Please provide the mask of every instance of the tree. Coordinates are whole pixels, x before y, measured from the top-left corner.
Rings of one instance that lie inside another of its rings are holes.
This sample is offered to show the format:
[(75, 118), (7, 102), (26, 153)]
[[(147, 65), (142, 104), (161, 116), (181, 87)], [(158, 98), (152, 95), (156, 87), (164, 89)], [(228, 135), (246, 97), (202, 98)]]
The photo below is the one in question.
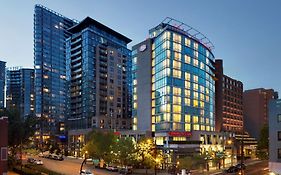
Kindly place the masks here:
[(152, 139), (146, 138), (144, 138), (139, 141), (137, 145), (137, 153), (138, 159), (141, 165), (147, 167), (152, 167), (154, 164), (156, 155), (154, 154), (157, 154), (156, 146), (153, 142)]
[(133, 138), (125, 137), (117, 140), (117, 144), (113, 147), (113, 152), (112, 154), (116, 156), (114, 156), (115, 162), (116, 162), (123, 166), (135, 163), (136, 159), (136, 155), (137, 151), (136, 146), (132, 139)]
[(261, 127), (260, 135), (260, 139), (258, 140), (257, 149), (257, 157), (261, 159), (268, 159), (268, 155), (269, 141), (269, 129), (268, 124), (264, 124), (262, 128)]
[(83, 151), (84, 152), (86, 152), (87, 151), (89, 156), (100, 160), (104, 160), (105, 162), (109, 162), (112, 160), (112, 156), (111, 152), (113, 151), (113, 148), (116, 144), (117, 140), (117, 136), (115, 136), (113, 132), (105, 132), (94, 130), (88, 134), (88, 137), (89, 139), (86, 145), (84, 146)]
[(17, 154), (18, 152), (21, 155), (23, 145), (27, 145), (32, 139), (31, 139), (35, 132), (36, 126), (38, 120), (37, 119), (34, 115), (29, 115), (24, 118), (21, 117), (19, 112), (18, 111), (14, 109), (10, 111), (9, 111), (5, 109), (0, 111), (0, 116), (7, 116), (8, 118), (8, 143), (9, 149), (11, 153), (10, 156), (12, 161), (9, 162), (11, 162), (10, 166), (14, 166)]

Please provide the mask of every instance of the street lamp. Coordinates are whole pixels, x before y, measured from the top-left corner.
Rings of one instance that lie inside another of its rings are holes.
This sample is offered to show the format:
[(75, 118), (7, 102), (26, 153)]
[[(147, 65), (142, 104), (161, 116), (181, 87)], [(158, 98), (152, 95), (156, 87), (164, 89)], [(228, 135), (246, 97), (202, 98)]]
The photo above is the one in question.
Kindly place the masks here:
[(82, 161), (80, 169), (80, 174), (81, 174), (83, 167), (83, 166), (86, 162), (88, 151), (85, 151), (83, 163)]

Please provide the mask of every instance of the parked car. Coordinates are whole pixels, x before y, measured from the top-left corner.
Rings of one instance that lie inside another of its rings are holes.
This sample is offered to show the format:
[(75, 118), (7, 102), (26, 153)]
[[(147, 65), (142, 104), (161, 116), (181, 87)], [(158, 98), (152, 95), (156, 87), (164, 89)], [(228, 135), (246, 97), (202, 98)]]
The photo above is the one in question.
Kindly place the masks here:
[(120, 169), (119, 172), (121, 174), (132, 174), (132, 167), (124, 167)]
[(237, 167), (240, 171), (241, 169), (245, 170), (246, 168), (246, 166), (243, 162), (242, 164), (240, 163), (234, 166)]
[(36, 160), (33, 158), (29, 158), (26, 160), (30, 163), (34, 163)]
[(33, 162), (37, 165), (43, 165), (43, 161), (41, 160), (36, 160)]
[(116, 166), (109, 165), (111, 166), (107, 166), (106, 169), (109, 171), (117, 172), (118, 171), (118, 167)]
[(224, 172), (229, 173), (235, 173), (239, 171), (239, 170), (236, 166), (232, 166), (230, 167)]
[(80, 173), (80, 175), (95, 175), (89, 170), (81, 170)]

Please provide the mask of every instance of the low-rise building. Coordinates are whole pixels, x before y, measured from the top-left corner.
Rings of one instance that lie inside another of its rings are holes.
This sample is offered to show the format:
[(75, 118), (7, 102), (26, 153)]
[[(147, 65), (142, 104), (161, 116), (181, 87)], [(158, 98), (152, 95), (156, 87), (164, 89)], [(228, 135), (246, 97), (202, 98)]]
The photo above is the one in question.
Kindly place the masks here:
[(6, 117), (0, 117), (0, 175), (6, 175), (8, 170), (7, 168), (8, 156), (8, 123), (8, 118)]

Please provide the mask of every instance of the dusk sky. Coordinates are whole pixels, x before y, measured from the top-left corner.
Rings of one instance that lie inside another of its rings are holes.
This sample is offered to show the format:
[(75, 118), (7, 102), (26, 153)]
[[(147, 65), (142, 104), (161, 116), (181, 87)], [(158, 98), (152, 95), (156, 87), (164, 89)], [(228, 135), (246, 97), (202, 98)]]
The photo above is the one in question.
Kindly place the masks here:
[(0, 15), (1, 19), (0, 36), (0, 60), (6, 61), (8, 67), (16, 66), (33, 67), (33, 17), (35, 4), (41, 4), (67, 17), (81, 20), (87, 16), (89, 16), (132, 39), (129, 48), (133, 45), (142, 41), (148, 37), (148, 30), (158, 24), (167, 16), (177, 19), (197, 29), (208, 37), (213, 43), (215, 47), (214, 54), (216, 58), (222, 58), (224, 61), (224, 73), (233, 78), (242, 81), (244, 85), (244, 90), (257, 87), (272, 88), (281, 92), (281, 0), (267, 0), (262, 1), (258, 0), (237, 0), (233, 1), (221, 0), (204, 1), (200, 0), (191, 1), (185, 0), (176, 0), (170, 1), (166, 0), (118, 0), (67, 0), (53, 1), (49, 0), (39, 1), (32, 0), (4, 1), (0, 1)]

